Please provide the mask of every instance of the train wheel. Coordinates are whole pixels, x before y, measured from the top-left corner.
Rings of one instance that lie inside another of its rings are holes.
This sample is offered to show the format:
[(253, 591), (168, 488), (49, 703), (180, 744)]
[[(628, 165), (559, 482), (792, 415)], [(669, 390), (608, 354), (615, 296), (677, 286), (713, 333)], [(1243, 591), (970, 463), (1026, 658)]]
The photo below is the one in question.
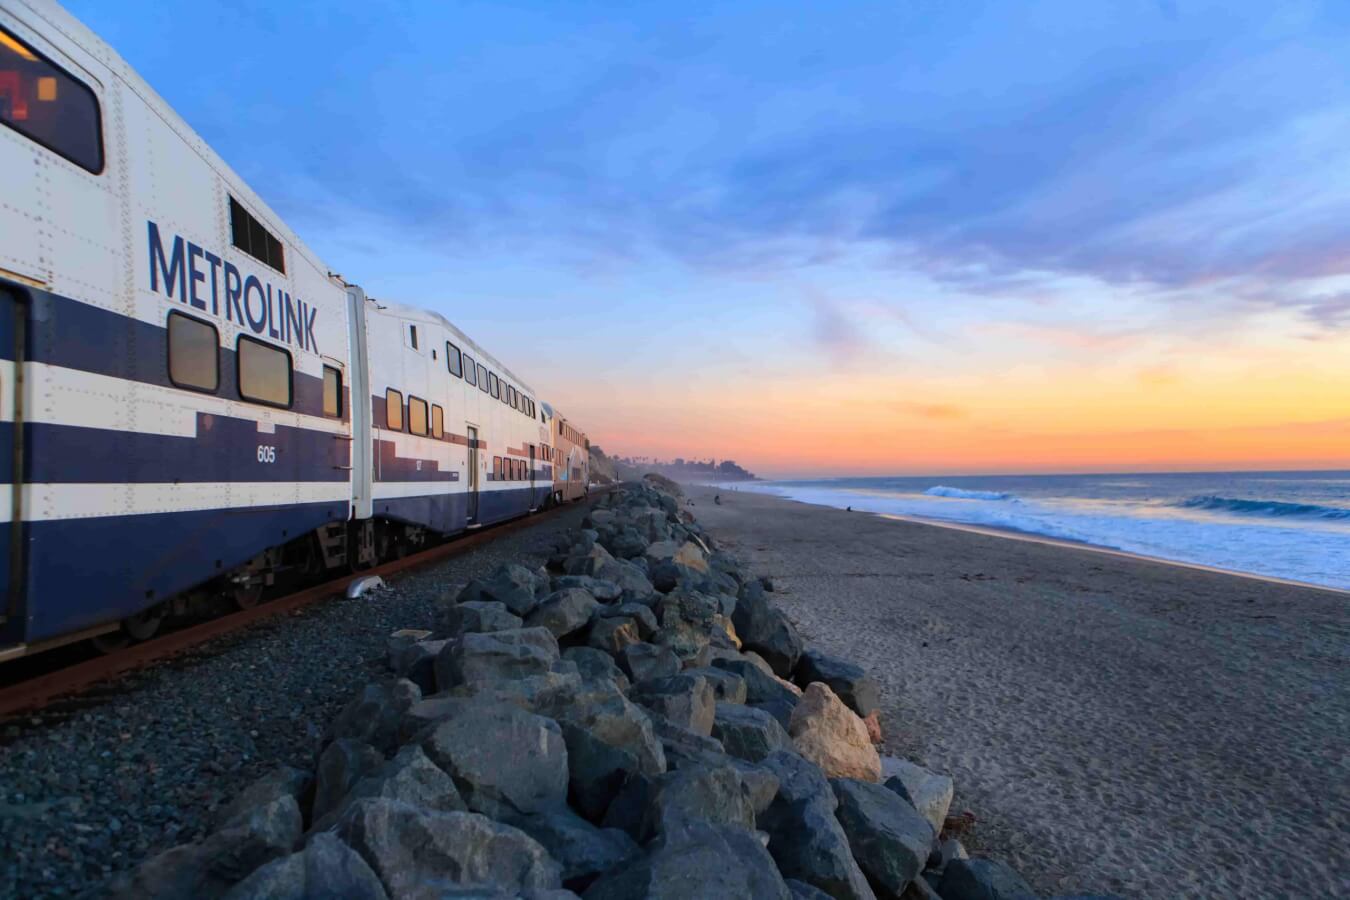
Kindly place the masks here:
[(260, 603), (263, 591), (262, 585), (236, 587), (231, 598), (235, 606), (241, 610), (252, 609)]
[(122, 630), (126, 632), (132, 640), (139, 642), (150, 639), (158, 632), (165, 617), (165, 607), (157, 606), (122, 621)]

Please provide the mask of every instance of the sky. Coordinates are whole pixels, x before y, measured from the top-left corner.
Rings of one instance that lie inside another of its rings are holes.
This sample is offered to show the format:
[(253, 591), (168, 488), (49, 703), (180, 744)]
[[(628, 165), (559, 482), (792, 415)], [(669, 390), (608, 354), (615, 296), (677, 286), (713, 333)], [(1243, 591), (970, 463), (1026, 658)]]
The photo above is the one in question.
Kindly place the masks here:
[(198, 2), (168, 11), (159, 0), (71, 0), (68, 8), (104, 37), (331, 267), (375, 296), (435, 308), (503, 360), (611, 454), (732, 459), (764, 476), (1247, 469), (1350, 468), (1350, 3), (1171, 0), (1114, 2), (636, 2)]

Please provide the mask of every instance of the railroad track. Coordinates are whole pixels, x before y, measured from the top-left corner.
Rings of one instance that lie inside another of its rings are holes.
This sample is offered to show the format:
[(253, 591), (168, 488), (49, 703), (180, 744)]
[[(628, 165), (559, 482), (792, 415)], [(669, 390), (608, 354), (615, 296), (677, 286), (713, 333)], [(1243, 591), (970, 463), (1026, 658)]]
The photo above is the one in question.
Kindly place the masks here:
[[(188, 650), (271, 618), (290, 613), (318, 602), (343, 595), (353, 581), (375, 575), (384, 576), (429, 565), (473, 550), (502, 536), (533, 527), (576, 506), (566, 505), (458, 537), (431, 549), (357, 573), (351, 573), (247, 609), (179, 629), (106, 655), (45, 673), (0, 689), (0, 722), (17, 714), (40, 709), (56, 700), (70, 697), (135, 670), (167, 660)], [(589, 503), (606, 491), (591, 492)]]

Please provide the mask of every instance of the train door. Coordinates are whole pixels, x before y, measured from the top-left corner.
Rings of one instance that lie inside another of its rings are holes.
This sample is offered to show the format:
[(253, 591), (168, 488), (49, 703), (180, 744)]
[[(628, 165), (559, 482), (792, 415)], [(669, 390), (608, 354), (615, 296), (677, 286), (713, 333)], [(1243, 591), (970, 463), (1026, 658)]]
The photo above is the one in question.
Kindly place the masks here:
[(479, 468), (478, 429), (472, 425), (466, 425), (466, 433), (468, 449), (468, 511), (467, 518), (470, 523), (476, 523), (478, 518), (479, 496)]
[(24, 561), (22, 490), (24, 463), (23, 392), (23, 366), (28, 305), (12, 290), (0, 284), (0, 435), (5, 428), (9, 432), (0, 442), (0, 475), (7, 483), (0, 500), (5, 506), (6, 518), (0, 529), (0, 597), (0, 635), (17, 639), (22, 636), (20, 605), (23, 601)]
[(529, 447), (529, 477), (530, 491), (529, 495), (530, 499), (529, 503), (531, 511), (537, 506), (535, 493), (536, 481), (536, 474), (535, 470), (536, 460), (536, 448), (532, 443)]
[(350, 365), (348, 383), (350, 393), (351, 437), (351, 514), (357, 521), (373, 517), (372, 478), (372, 410), (367, 338), (366, 297), (362, 289), (354, 284), (347, 287), (348, 303)]

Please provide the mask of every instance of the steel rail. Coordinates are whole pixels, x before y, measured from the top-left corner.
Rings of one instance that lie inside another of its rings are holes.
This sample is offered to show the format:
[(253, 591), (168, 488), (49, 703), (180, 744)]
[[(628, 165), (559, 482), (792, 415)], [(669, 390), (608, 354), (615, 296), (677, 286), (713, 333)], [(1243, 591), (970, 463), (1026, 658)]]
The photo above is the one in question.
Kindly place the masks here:
[[(535, 526), (577, 506), (570, 504), (469, 533), (422, 552), (359, 572), (346, 574), (340, 577), (261, 604), (253, 608), (231, 613), (130, 646), (105, 656), (79, 663), (20, 682), (0, 690), (0, 720), (43, 707), (56, 700), (76, 695), (98, 684), (147, 666), (164, 661), (195, 647), (269, 619), (342, 594), (353, 581), (374, 575), (385, 576), (428, 565), (471, 551), (500, 537)], [(594, 499), (605, 491), (591, 491), (590, 499)]]

